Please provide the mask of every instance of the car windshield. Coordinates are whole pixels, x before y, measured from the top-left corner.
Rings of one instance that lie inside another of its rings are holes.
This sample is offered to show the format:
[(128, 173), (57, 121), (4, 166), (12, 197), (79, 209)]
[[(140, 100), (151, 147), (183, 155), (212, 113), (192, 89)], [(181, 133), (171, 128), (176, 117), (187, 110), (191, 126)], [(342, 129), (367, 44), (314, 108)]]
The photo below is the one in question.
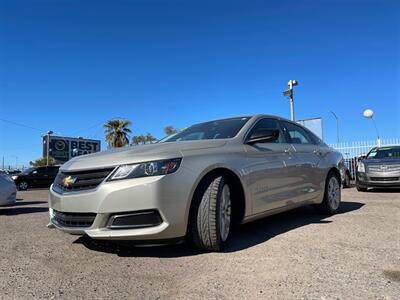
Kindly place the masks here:
[(185, 141), (198, 140), (221, 139), (233, 138), (250, 118), (248, 117), (241, 117), (239, 118), (235, 118), (225, 119), (207, 122), (194, 125), (187, 128), (173, 135), (167, 137), (159, 141), (161, 143), (166, 142)]
[(371, 149), (367, 156), (367, 159), (374, 159), (393, 158), (400, 158), (400, 147), (383, 147), (381, 148), (375, 148)]

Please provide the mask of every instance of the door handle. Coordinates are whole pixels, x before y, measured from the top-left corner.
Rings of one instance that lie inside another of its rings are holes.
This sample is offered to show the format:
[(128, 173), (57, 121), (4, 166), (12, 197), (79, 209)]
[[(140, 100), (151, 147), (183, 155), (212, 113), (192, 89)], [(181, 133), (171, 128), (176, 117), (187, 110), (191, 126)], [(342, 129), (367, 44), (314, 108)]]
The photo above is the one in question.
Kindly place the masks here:
[(285, 148), (284, 151), (284, 153), (291, 153), (291, 152), (290, 148)]
[(320, 156), (321, 154), (322, 156), (322, 152), (320, 150), (316, 149), (315, 150), (314, 148), (313, 153)]

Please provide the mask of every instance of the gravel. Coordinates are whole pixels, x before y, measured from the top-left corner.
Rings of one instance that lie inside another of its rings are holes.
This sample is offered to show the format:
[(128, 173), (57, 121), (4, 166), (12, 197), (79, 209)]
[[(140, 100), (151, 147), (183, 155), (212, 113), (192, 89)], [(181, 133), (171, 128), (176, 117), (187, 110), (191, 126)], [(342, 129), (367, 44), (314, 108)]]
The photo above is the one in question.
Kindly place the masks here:
[(339, 215), (328, 217), (318, 215), (312, 207), (305, 207), (241, 226), (230, 240), (229, 246), (224, 253), (211, 253), (201, 252), (184, 245), (153, 247), (134, 247), (130, 245), (118, 245), (108, 242), (97, 242), (85, 237), (68, 235), (53, 229), (48, 229), (47, 190), (32, 190), (18, 193), (17, 205), (10, 207), (0, 207), (0, 299), (46, 299), (50, 298), (73, 299), (81, 298), (158, 299), (366, 299), (400, 299), (400, 195), (399, 191), (359, 193), (353, 188), (343, 190), (343, 201)]

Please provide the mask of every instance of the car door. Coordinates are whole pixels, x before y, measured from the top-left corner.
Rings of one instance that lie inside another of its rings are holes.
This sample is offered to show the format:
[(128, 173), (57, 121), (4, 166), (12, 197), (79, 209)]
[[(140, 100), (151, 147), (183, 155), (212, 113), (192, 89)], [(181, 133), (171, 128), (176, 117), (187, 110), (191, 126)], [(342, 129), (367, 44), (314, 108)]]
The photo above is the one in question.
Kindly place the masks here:
[(291, 172), (296, 179), (296, 186), (294, 191), (296, 199), (295, 202), (307, 201), (317, 197), (320, 193), (321, 187), (320, 183), (322, 174), (319, 165), (320, 160), (323, 153), (321, 149), (306, 129), (292, 122), (284, 121), (280, 121), (286, 139), (289, 140), (295, 151), (294, 159), (292, 160), (293, 164), (291, 168)]
[(31, 178), (30, 186), (33, 187), (42, 187), (44, 186), (44, 182), (46, 181), (48, 177), (47, 174), (46, 167), (39, 167), (37, 168), (31, 172), (30, 176)]
[(254, 215), (269, 210), (278, 208), (286, 205), (289, 199), (287, 190), (291, 185), (291, 175), (287, 172), (286, 164), (292, 159), (292, 155), (294, 151), (293, 147), (287, 143), (284, 136), (277, 119), (269, 118), (261, 118), (256, 123), (246, 136), (245, 141), (256, 131), (264, 129), (279, 130), (279, 138), (271, 142), (260, 142), (252, 144), (245, 144), (245, 150), (247, 162), (245, 172), (247, 172), (249, 180), (248, 183), (252, 199), (252, 211)]

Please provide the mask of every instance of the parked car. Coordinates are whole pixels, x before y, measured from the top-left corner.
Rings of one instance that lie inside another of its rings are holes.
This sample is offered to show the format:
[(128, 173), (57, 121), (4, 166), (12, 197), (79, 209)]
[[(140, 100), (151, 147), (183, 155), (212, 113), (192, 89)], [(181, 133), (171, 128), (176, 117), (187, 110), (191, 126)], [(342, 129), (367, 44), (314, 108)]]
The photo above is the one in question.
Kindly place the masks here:
[(343, 163), (338, 166), (340, 166), (340, 170), (342, 186), (344, 188), (349, 188), (351, 185), (351, 177), (350, 172), (348, 168), (345, 163)]
[(19, 170), (10, 170), (6, 172), (10, 175), (14, 175), (19, 174), (22, 172)]
[(41, 187), (50, 187), (57, 175), (60, 166), (45, 166), (43, 167), (36, 167), (27, 169), (20, 173), (11, 177), (14, 181), (16, 185), (19, 190), (27, 190), (28, 188)]
[(49, 201), (50, 225), (70, 234), (86, 234), (95, 239), (143, 241), (147, 243), (163, 243), (187, 238), (200, 248), (216, 251), (222, 250), (227, 241), (233, 225), (247, 222), (304, 205), (313, 204), (324, 213), (333, 215), (339, 208), (341, 197), (340, 172), (338, 164), (343, 160), (342, 155), (329, 147), (307, 129), (295, 123), (279, 117), (264, 115), (255, 115), (211, 121), (191, 126), (154, 144), (122, 148), (74, 158), (62, 166), (50, 191)]
[(356, 186), (358, 191), (367, 191), (368, 188), (377, 188), (400, 187), (400, 146), (385, 146), (383, 147), (375, 147), (370, 150), (367, 155), (358, 162), (356, 181)]
[(6, 174), (0, 173), (0, 205), (11, 205), (15, 203), (16, 201), (16, 187), (13, 180)]

